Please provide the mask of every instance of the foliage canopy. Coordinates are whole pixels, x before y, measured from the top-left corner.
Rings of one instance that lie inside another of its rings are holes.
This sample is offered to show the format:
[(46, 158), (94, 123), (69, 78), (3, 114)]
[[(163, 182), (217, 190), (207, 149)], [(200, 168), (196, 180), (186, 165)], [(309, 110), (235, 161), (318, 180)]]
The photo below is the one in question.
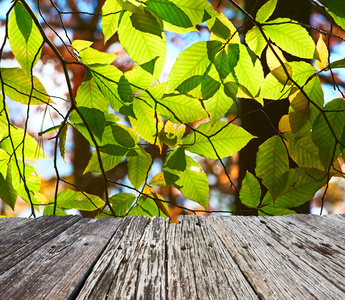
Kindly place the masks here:
[[(289, 113), (281, 118), (276, 134), (261, 144), (257, 153), (255, 174), (247, 173), (243, 181), (240, 196), (241, 202), (261, 215), (277, 215), (295, 213), (292, 209), (309, 201), (318, 189), (328, 183), (332, 176), (343, 176), (341, 169), (345, 146), (345, 100), (340, 98), (325, 102), (319, 76), (331, 69), (344, 67), (344, 60), (330, 62), (328, 48), (321, 34), (316, 44), (303, 24), (287, 18), (269, 19), (280, 1), (270, 0), (261, 7), (254, 18), (233, 0), (229, 1), (255, 26), (247, 32), (244, 42), (240, 37), (238, 30), (223, 14), (216, 12), (206, 0), (185, 1), (181, 0), (106, 0), (102, 9), (101, 24), (105, 42), (116, 33), (122, 46), (136, 65), (133, 69), (124, 73), (113, 65), (116, 55), (92, 49), (92, 41), (76, 40), (66, 46), (70, 53), (69, 59), (63, 57), (46, 34), (37, 17), (26, 1), (14, 1), (7, 14), (5, 39), (0, 51), (1, 55), (7, 39), (20, 68), (0, 68), (0, 88), (3, 96), (0, 105), (0, 198), (13, 208), (18, 195), (32, 206), (32, 214), (43, 205), (45, 214), (65, 215), (65, 209), (98, 210), (98, 217), (134, 215), (161, 215), (170, 216), (167, 201), (155, 191), (154, 186), (174, 186), (187, 198), (196, 202), (208, 210), (208, 177), (195, 159), (195, 154), (219, 161), (223, 167), (222, 159), (234, 155), (256, 137), (239, 126), (235, 121), (240, 118), (237, 98), (253, 99), (263, 105), (265, 100), (279, 101), (287, 97), (290, 102)], [(48, 200), (40, 191), (40, 178), (28, 160), (47, 158), (35, 140), (27, 131), (27, 122), (24, 129), (11, 125), (11, 113), (6, 105), (7, 97), (27, 106), (44, 105), (55, 108), (51, 94), (33, 74), (33, 70), (40, 57), (43, 46), (48, 46), (55, 54), (62, 66), (69, 91), (70, 108), (59, 126), (45, 130), (41, 135), (55, 130), (54, 162), (59, 154), (64, 158), (67, 129), (73, 126), (93, 145), (94, 152), (84, 172), (100, 173), (103, 177), (106, 190), (104, 199), (74, 188), (59, 191), (59, 168), (55, 168), (57, 180), (55, 196)], [(167, 45), (165, 31), (183, 33), (196, 30), (196, 26), (205, 22), (211, 34), (209, 41), (196, 42), (180, 54), (173, 66), (167, 82), (161, 82), (160, 78), (166, 59)], [(108, 185), (120, 184), (107, 179), (107, 173), (124, 159), (128, 162), (128, 176), (133, 192), (108, 195)], [(345, 29), (345, 7), (340, 0), (320, 1), (336, 24)], [(170, 150), (160, 172), (148, 180), (154, 158), (145, 150), (150, 145), (155, 145), (155, 151), (161, 151), (165, 144)], [(72, 63), (86, 69), (86, 75), (76, 94), (73, 95), (68, 68)], [(284, 53), (311, 61), (286, 61)], [(230, 121), (223, 117), (230, 111), (236, 116)], [(263, 62), (269, 66), (269, 73), (264, 75)], [(268, 189), (267, 193), (262, 193), (259, 181)], [(298, 167), (291, 167), (290, 160), (294, 161)], [(319, 30), (327, 37), (333, 34)], [(225, 169), (231, 187), (233, 182)], [(315, 59), (317, 69), (311, 64)]]

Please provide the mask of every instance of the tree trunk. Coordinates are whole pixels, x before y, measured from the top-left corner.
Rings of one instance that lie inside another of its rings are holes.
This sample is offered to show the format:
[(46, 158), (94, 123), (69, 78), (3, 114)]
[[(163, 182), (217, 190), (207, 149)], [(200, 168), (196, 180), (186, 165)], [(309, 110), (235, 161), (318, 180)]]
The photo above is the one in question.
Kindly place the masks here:
[[(257, 102), (253, 100), (244, 99), (240, 99), (240, 115), (246, 114), (241, 119), (242, 127), (252, 134), (259, 138), (250, 141), (246, 147), (240, 152), (239, 165), (239, 182), (240, 184), (245, 176), (247, 170), (255, 175), (255, 167), (256, 155), (259, 145), (272, 136), (277, 134), (273, 127), (278, 128), (278, 124), (280, 119), (283, 115), (288, 113), (289, 101), (285, 99), (277, 101), (265, 101), (265, 105), (263, 108), (264, 113), (259, 111), (248, 114), (250, 112), (260, 109), (261, 105)], [(309, 24), (310, 12), (310, 3), (306, 0), (279, 0), (274, 13), (270, 19), (274, 19), (278, 17), (287, 17), (305, 24)], [(245, 10), (255, 17), (257, 11), (267, 0), (245, 0)], [(248, 210), (240, 201), (238, 195), (236, 195), (236, 210), (249, 212), (246, 214), (251, 214), (252, 211)], [(299, 213), (309, 213), (309, 203), (308, 202), (295, 210)], [(254, 26), (248, 19), (244, 27), (244, 33)], [(298, 58), (285, 55), (288, 61), (294, 60), (298, 60)], [(268, 74), (268, 68), (263, 63), (265, 73)], [(266, 190), (264, 186), (262, 190)], [(270, 120), (269, 123), (267, 116)]]

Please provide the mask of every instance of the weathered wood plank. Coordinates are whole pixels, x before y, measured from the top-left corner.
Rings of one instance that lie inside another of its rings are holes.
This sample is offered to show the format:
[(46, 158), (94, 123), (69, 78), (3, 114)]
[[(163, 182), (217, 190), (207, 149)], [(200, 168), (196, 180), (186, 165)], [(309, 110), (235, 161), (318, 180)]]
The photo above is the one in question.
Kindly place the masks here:
[(35, 251), (42, 245), (50, 240), (76, 222), (80, 219), (80, 216), (68, 216), (64, 217), (50, 216), (48, 217), (40, 217), (34, 220), (34, 222), (27, 222), (22, 226), (20, 228), (14, 229), (7, 233), (5, 237), (0, 240), (0, 273), (1, 274), (12, 267)]
[(7, 218), (1, 218), (0, 221), (0, 241), (7, 236), (10, 231), (13, 230), (18, 230), (17, 228), (24, 225), (29, 223), (33, 221), (34, 219), (25, 218), (13, 217), (9, 217)]
[(164, 260), (165, 246), (165, 221), (161, 218), (154, 218), (151, 223), (150, 218), (142, 217), (130, 217), (124, 219), (123, 223), (119, 228), (90, 274), (77, 299), (159, 299), (161, 294), (165, 297), (165, 264)]
[(345, 293), (332, 284), (329, 280), (322, 276), (297, 256), (269, 235), (260, 232), (259, 227), (250, 222), (250, 218), (257, 218), (255, 217), (208, 217), (208, 221), (226, 246), (253, 287), (262, 298), (269, 299), (345, 299)]
[(3, 299), (61, 299), (74, 298), (87, 276), (119, 225), (123, 221), (120, 219), (104, 219), (98, 220), (82, 219), (43, 245), (29, 256), (22, 260), (14, 267), (0, 275), (0, 294)]
[(344, 232), (345, 216), (330, 216), (296, 215), (279, 217), (208, 217), (188, 216), (180, 218), (180, 224), (170, 224), (162, 218), (153, 219), (133, 217), (122, 219), (82, 220), (78, 217), (47, 217), (17, 222), (0, 220), (0, 271), (0, 294), (2, 299), (88, 299), (255, 299), (345, 299), (345, 290), (343, 286), (345, 255)]
[(344, 236), (345, 222), (342, 216), (337, 217), (337, 215), (322, 216), (316, 215), (311, 215), (307, 214), (305, 215), (288, 215), (284, 216), (288, 221), (288, 225), (294, 224), (298, 227), (302, 228), (306, 228), (310, 230), (314, 235), (327, 237), (331, 239), (341, 248), (345, 251)]
[[(333, 240), (325, 236), (321, 236), (308, 228), (301, 226), (297, 226), (290, 221), (294, 219), (290, 217), (283, 217), (277, 218), (269, 218), (265, 217), (255, 218), (248, 218), (245, 223), (250, 223), (257, 228), (257, 232), (261, 235), (269, 235), (307, 264), (313, 269), (316, 277), (324, 277), (334, 285), (344, 292), (345, 292), (344, 282), (345, 274), (345, 255), (344, 251), (336, 246), (333, 242)], [(318, 215), (312, 218), (319, 219)], [(342, 234), (344, 241), (345, 234)]]
[(180, 224), (170, 224), (167, 237), (168, 283), (168, 299), (259, 299), (252, 288), (222, 243), (213, 230), (206, 222), (205, 217), (189, 216), (179, 218)]

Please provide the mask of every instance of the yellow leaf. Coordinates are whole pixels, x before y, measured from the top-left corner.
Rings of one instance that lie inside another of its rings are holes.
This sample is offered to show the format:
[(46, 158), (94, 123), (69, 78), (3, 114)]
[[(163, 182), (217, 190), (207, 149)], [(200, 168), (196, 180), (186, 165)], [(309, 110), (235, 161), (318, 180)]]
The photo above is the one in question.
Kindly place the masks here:
[(186, 126), (184, 125), (174, 123), (168, 120), (165, 124), (164, 127), (164, 129), (166, 133), (170, 133), (175, 135), (181, 138), (182, 138), (186, 128)]
[(90, 46), (94, 43), (89, 41), (83, 40), (75, 40), (73, 41), (71, 46), (76, 50), (79, 52), (85, 49), (90, 47)]
[(316, 53), (315, 57), (316, 61), (316, 65), (318, 68), (319, 69), (323, 69), (327, 66), (329, 54), (327, 46), (324, 41), (321, 34), (320, 35), (317, 44), (316, 49)]
[(289, 119), (289, 115), (287, 114), (285, 115), (283, 115), (279, 122), (279, 131), (283, 133), (287, 132), (291, 132), (290, 122)]
[(146, 195), (149, 195), (151, 193), (151, 189), (152, 189), (150, 186), (146, 185), (145, 186), (142, 192), (142, 197), (144, 201), (148, 198), (147, 197)]
[(273, 49), (274, 49), (275, 53), (272, 51), (271, 47), (268, 47), (266, 53), (267, 64), (270, 70), (273, 70), (277, 68), (281, 67), (281, 63), (276, 56), (276, 53), (278, 56), (284, 64), (288, 62), (287, 61), (284, 56), (281, 50), (276, 46), (272, 44), (271, 45)]
[(49, 202), (47, 198), (42, 194), (37, 192), (34, 192), (34, 197), (38, 200), (40, 204), (48, 204)]
[(253, 99), (255, 100), (261, 104), (263, 107), (264, 105), (264, 101), (262, 97), (258, 96)]
[(172, 218), (168, 210), (164, 205), (160, 198), (159, 197), (154, 191), (151, 187), (152, 191), (153, 190), (152, 194), (155, 200), (154, 200), (157, 205), (162, 212), (168, 217), (169, 217), (171, 221), (172, 219)]
[(166, 184), (163, 172), (161, 172), (157, 174), (151, 179), (150, 184), (156, 186), (166, 186)]
[(290, 93), (289, 99), (291, 106), (295, 111), (298, 110), (308, 110), (309, 108), (309, 104), (308, 100), (300, 90), (296, 88), (292, 88), (291, 95)]

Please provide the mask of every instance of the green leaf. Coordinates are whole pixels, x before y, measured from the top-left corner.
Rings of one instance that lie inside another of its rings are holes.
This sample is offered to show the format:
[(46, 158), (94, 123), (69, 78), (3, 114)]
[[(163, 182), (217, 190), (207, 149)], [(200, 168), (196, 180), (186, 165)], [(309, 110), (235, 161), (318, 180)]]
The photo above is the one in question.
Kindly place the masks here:
[(220, 121), (213, 125), (211, 122), (202, 124), (196, 129), (202, 133), (194, 132), (190, 133), (183, 141), (186, 150), (200, 155), (209, 158), (217, 159), (216, 151), (220, 158), (231, 156), (241, 150), (254, 136), (238, 126), (221, 121)]
[(218, 41), (211, 41), (207, 42), (198, 42), (194, 44), (185, 50), (178, 56), (176, 61), (169, 75), (166, 92), (171, 93), (186, 81), (188, 82), (187, 86), (183, 87), (183, 91), (190, 91), (200, 84), (202, 79), (201, 77), (197, 77), (199, 81), (198, 81), (196, 86), (196, 82), (189, 80), (194, 76), (203, 76), (207, 75), (206, 71), (208, 70), (215, 55), (220, 48), (222, 44)]
[(150, 198), (146, 198), (145, 200), (141, 197), (138, 202), (130, 211), (128, 215), (131, 216), (147, 216), (151, 217), (158, 216), (164, 216), (163, 212), (161, 211), (154, 200)]
[[(117, 156), (122, 156), (128, 153), (130, 149), (123, 147), (119, 145), (113, 144), (109, 144), (102, 146), (100, 149), (101, 153), (106, 153), (110, 155)], [(133, 149), (135, 152), (135, 156), (137, 156), (139, 154)]]
[(149, 10), (145, 9), (144, 8), (144, 13), (132, 13), (130, 17), (131, 22), (133, 27), (138, 30), (142, 32), (150, 33), (151, 34), (159, 36), (157, 37), (162, 37), (162, 33), (163, 31), (161, 26), (157, 19), (153, 16)]
[(161, 100), (164, 94), (164, 92), (166, 88), (166, 82), (162, 83), (155, 84), (147, 89), (141, 93), (140, 94), (137, 98), (140, 99), (152, 108), (158, 107), (160, 105), (155, 105), (159, 103), (158, 101)]
[(109, 200), (115, 213), (117, 217), (125, 216), (126, 213), (136, 199), (135, 195), (134, 195), (130, 193), (119, 193), (110, 197)]
[(266, 186), (271, 194), (274, 201), (278, 196), (281, 191), (284, 187), (286, 183), (286, 177), (281, 176), (289, 170), (289, 160), (287, 152), (283, 142), (280, 137), (276, 135), (270, 138), (260, 145), (257, 153), (256, 164), (256, 175), (262, 179), (262, 183)]
[(120, 13), (122, 9), (121, 5), (115, 0), (106, 0), (102, 8), (102, 14), (101, 25), (104, 36), (104, 42), (105, 42), (112, 36), (113, 36), (118, 29), (118, 25), (119, 21)]
[(245, 38), (246, 42), (251, 50), (257, 55), (260, 57), (262, 52), (266, 46), (267, 45), (266, 41), (263, 36), (261, 32), (258, 27), (255, 26), (247, 32)]
[(85, 119), (91, 130), (101, 141), (102, 137), (106, 123), (106, 119), (104, 113), (98, 109), (92, 108), (83, 107), (79, 107), (79, 110)]
[(123, 127), (116, 125), (112, 125), (112, 130), (113, 136), (116, 142), (120, 145), (127, 148), (131, 148), (135, 147), (136, 143), (135, 141), (129, 132)]
[(175, 95), (171, 96), (167, 95), (159, 102), (164, 105), (158, 105), (157, 109), (159, 113), (169, 120), (173, 122), (180, 123), (180, 122), (184, 123), (188, 123), (197, 121), (207, 117), (207, 114), (203, 108), (199, 100), (195, 98), (190, 97), (183, 95)]
[(231, 33), (229, 28), (217, 18), (216, 18), (211, 28), (210, 27), (211, 32), (222, 39), (227, 40), (230, 36)]
[(293, 78), (300, 86), (303, 86), (307, 81), (309, 78), (314, 76), (317, 72), (317, 70), (310, 64), (303, 61), (295, 61), (293, 62), (289, 62), (289, 66), (292, 68), (292, 72)]
[(219, 51), (214, 58), (213, 61), (212, 61), (218, 72), (219, 76), (220, 79), (223, 80), (226, 78), (233, 69), (230, 67), (230, 63), (229, 58), (227, 51), (223, 49), (224, 50)]
[[(334, 161), (338, 157), (341, 151), (338, 146), (335, 152), (336, 142), (333, 134), (334, 133), (338, 140), (341, 140), (344, 131), (345, 123), (345, 101), (339, 98), (333, 100), (325, 105), (324, 110), (329, 123), (328, 125), (324, 117), (321, 113), (317, 117), (313, 126), (312, 135), (313, 142), (317, 146), (319, 150), (318, 154), (321, 162), (323, 166), (327, 169)], [(333, 133), (331, 131), (330, 126), (332, 127)]]
[[(57, 207), (63, 209), (77, 209), (85, 211), (93, 211), (104, 207), (105, 203), (102, 199), (97, 196), (89, 194), (84, 192), (74, 191), (68, 189), (61, 192), (57, 195)], [(54, 198), (50, 199), (50, 203), (54, 203)]]
[(269, 192), (267, 192), (258, 211), (259, 216), (278, 216), (290, 214), (296, 214), (296, 212), (295, 211), (284, 208), (277, 207), (273, 202), (272, 198)]
[(91, 74), (95, 81), (98, 87), (107, 100), (110, 102), (111, 106), (115, 111), (119, 111), (123, 104), (118, 93), (118, 83), (123, 73), (113, 65), (100, 65), (98, 64), (90, 66)]
[(17, 1), (14, 8), (9, 18), (8, 28), (8, 32), (9, 42), (13, 53), (19, 63), (22, 67), (26, 74), (30, 74), (32, 69), (35, 65), (40, 57), (41, 53), (41, 48), (43, 41), (42, 37), (39, 30), (35, 24), (31, 16), (20, 1)]
[(325, 71), (330, 70), (328, 69), (339, 68), (344, 68), (345, 66), (345, 57), (344, 59), (338, 60), (331, 63), (330, 62), (329, 68), (326, 68)]
[(182, 33), (195, 32), (199, 31), (194, 27), (187, 27), (189, 28), (182, 27), (175, 25), (172, 24), (163, 20), (163, 27), (165, 31), (177, 33)]
[(17, 199), (18, 193), (15, 189), (12, 184), (12, 177), (10, 169), (7, 170), (7, 175), (4, 177), (1, 173), (0, 176), (0, 199), (14, 210), (14, 207)]
[(150, 107), (147, 103), (139, 99), (134, 98), (133, 103), (133, 108), (136, 113), (136, 119), (129, 117), (129, 119), (134, 129), (143, 139), (152, 144), (156, 141), (156, 135), (160, 132), (163, 127), (163, 122), (160, 116), (157, 116), (159, 120), (156, 120), (156, 113), (154, 109)]
[(141, 92), (152, 86), (153, 84), (156, 80), (151, 74), (147, 72), (139, 66), (137, 65), (131, 70), (125, 73), (125, 76), (129, 83), (130, 83), (132, 91), (132, 95), (134, 93)]
[(180, 171), (184, 171), (186, 167), (186, 159), (185, 152), (183, 147), (179, 147), (169, 154), (165, 162), (164, 166), (165, 166), (171, 169), (175, 169)]
[(138, 146), (140, 147), (139, 155), (138, 156), (128, 157), (127, 162), (128, 160), (128, 177), (130, 181), (136, 189), (138, 189), (144, 184), (148, 174), (149, 168), (151, 167), (152, 161), (151, 155), (145, 151), (145, 150), (142, 146)]
[(240, 199), (243, 204), (250, 208), (256, 208), (258, 207), (260, 203), (261, 191), (260, 185), (258, 181), (255, 177), (254, 175), (247, 171), (245, 177), (242, 182), (242, 186), (240, 192)]
[(133, 92), (129, 83), (125, 76), (123, 75), (120, 79), (118, 87), (118, 92), (122, 101), (125, 102), (133, 102)]
[(73, 48), (79, 52), (88, 48), (93, 44), (93, 42), (84, 40), (74, 40), (71, 45)]
[(207, 100), (212, 97), (214, 96), (214, 95), (218, 90), (220, 86), (221, 85), (219, 81), (214, 79), (210, 76), (209, 77), (208, 75), (204, 77), (202, 82), (201, 83), (201, 92), (202, 98), (203, 100)]
[[(54, 213), (54, 205), (53, 204), (45, 206), (43, 214), (43, 216), (47, 216), (55, 214)], [(64, 210), (60, 208), (56, 208), (55, 215), (60, 216), (66, 216), (68, 215)]]
[(288, 150), (291, 157), (297, 164), (300, 167), (320, 169), (318, 170), (325, 170), (321, 163), (318, 156), (318, 149), (315, 145), (312, 140), (311, 132), (306, 135), (306, 136), (299, 139), (295, 139), (292, 134), (292, 133), (288, 132), (283, 135), (288, 141)]
[[(292, 97), (291, 95), (289, 98), (291, 102), (291, 106), (289, 116), (290, 124), (292, 131), (296, 137), (302, 137), (309, 133), (313, 125), (315, 120), (319, 114), (319, 110), (305, 98), (301, 91), (297, 90), (296, 94)], [(319, 77), (314, 77), (302, 88), (312, 101), (321, 108), (324, 102), (324, 97)]]
[(100, 110), (100, 111), (107, 112), (108, 110), (108, 106), (109, 102), (104, 96), (98, 87), (94, 79), (95, 78), (90, 77), (90, 74), (87, 74), (84, 79), (77, 91), (77, 94), (75, 99), (78, 107), (83, 107)]
[[(306, 30), (300, 25), (290, 19), (286, 18), (278, 18), (271, 21), (266, 22), (263, 28), (266, 33), (271, 39), (275, 43), (281, 48), (285, 51), (295, 56), (308, 59), (313, 59), (315, 51), (315, 44), (313, 40)], [(283, 23), (285, 24), (278, 24)]]
[(256, 15), (256, 21), (260, 23), (265, 22), (273, 13), (275, 9), (277, 4), (277, 0), (269, 0), (259, 9)]
[(187, 169), (183, 173), (179, 180), (175, 181), (175, 185), (181, 192), (185, 197), (198, 203), (208, 210), (208, 203), (209, 199), (208, 197), (209, 191), (209, 187), (207, 177), (205, 173), (201, 168), (199, 164), (198, 164), (191, 158), (187, 156)]
[(3, 178), (6, 178), (7, 173), (8, 165), (10, 158), (10, 156), (4, 150), (0, 148), (0, 174), (2, 174)]
[[(120, 146), (114, 139), (113, 130), (113, 126), (119, 126), (125, 129), (136, 143), (139, 142), (139, 137), (135, 131), (125, 126), (119, 125), (115, 122), (119, 122), (114, 114), (105, 113), (107, 123), (102, 136), (102, 140), (100, 140), (95, 136), (99, 146), (104, 147), (110, 144)], [(91, 146), (95, 147), (95, 146), (86, 128), (77, 114), (73, 111), (70, 115), (69, 121), (73, 123), (80, 133), (87, 139)]]
[(165, 162), (163, 166), (163, 171), (166, 184), (167, 185), (169, 186), (175, 183), (181, 176), (185, 170), (187, 165), (186, 160), (185, 152), (183, 147), (178, 147), (167, 156)]
[(320, 2), (325, 5), (325, 6), (327, 10), (334, 19), (337, 24), (338, 25), (343, 29), (345, 30), (345, 3), (341, 0), (321, 0)]
[[(274, 70), (268, 74), (263, 82), (262, 87), (260, 94), (261, 97), (268, 99), (276, 100), (286, 98), (288, 97), (292, 89), (291, 82), (283, 83), (276, 78), (275, 70)], [(289, 62), (289, 66), (292, 70), (292, 77), (301, 87), (305, 84), (307, 80), (317, 72), (315, 68), (311, 65), (305, 62), (302, 61), (298, 62)]]
[[(11, 171), (12, 183), (14, 190), (18, 193), (20, 197), (28, 203), (39, 204), (39, 202), (36, 198), (34, 192), (39, 192), (41, 180), (34, 168), (34, 167), (20, 161), (18, 161), (18, 166), (13, 159), (9, 164), (9, 170)], [(30, 195), (30, 199), (27, 192), (25, 187), (23, 178), (25, 178), (25, 183)]]
[(187, 126), (183, 125), (176, 124), (168, 120), (164, 125), (164, 131), (159, 132), (159, 139), (171, 148), (173, 148), (177, 145), (181, 144), (181, 138), (182, 138), (185, 131), (186, 127)]
[[(120, 163), (124, 156), (125, 155), (116, 156), (101, 152), (100, 154), (103, 165), (104, 171), (108, 171), (114, 168)], [(87, 173), (88, 172), (92, 172), (101, 173), (101, 170), (99, 164), (97, 153), (98, 152), (94, 151), (87, 166), (86, 167), (83, 174)]]
[(18, 28), (21, 33), (24, 37), (26, 41), (27, 43), (30, 37), (33, 25), (32, 18), (23, 5), (19, 0), (14, 7), (14, 11)]
[(297, 207), (313, 199), (315, 193), (326, 183), (327, 179), (324, 172), (314, 169), (299, 168), (289, 169), (287, 183), (277, 199), (276, 198), (275, 205), (277, 207), (286, 208)]
[(117, 55), (110, 53), (101, 52), (95, 49), (91, 48), (87, 48), (79, 52), (79, 55), (83, 63), (88, 65), (95, 64), (110, 64), (116, 59)]
[(182, 9), (172, 2), (168, 0), (150, 0), (144, 3), (154, 12), (154, 13), (165, 21), (177, 26), (186, 28), (190, 27), (194, 26), (193, 25), (190, 20), (186, 14)]
[[(9, 125), (7, 119), (5, 115), (5, 113), (2, 113), (0, 116), (0, 142), (8, 133), (8, 129)], [(1, 107), (1, 103), (0, 105)], [(2, 111), (4, 112), (6, 111)], [(7, 107), (6, 108), (7, 110)]]
[(131, 12), (138, 13), (143, 13), (144, 9), (144, 8), (141, 2), (134, 0), (117, 0), (118, 2), (124, 10)]
[[(230, 44), (228, 48), (231, 53), (237, 61), (237, 63), (234, 69), (239, 84), (247, 89), (251, 95), (253, 97), (257, 96), (261, 85), (264, 79), (263, 69), (260, 62), (252, 52), (249, 48), (241, 44)], [(253, 61), (254, 55), (255, 57)]]
[(236, 28), (230, 20), (222, 13), (218, 14), (220, 15), (213, 16), (215, 17), (209, 19), (206, 23), (211, 32), (210, 37), (210, 41), (219, 41), (227, 44), (231, 40), (232, 43), (240, 43), (240, 38)]
[[(4, 91), (6, 95), (13, 100), (19, 102), (23, 104), (29, 104), (33, 105), (50, 103), (52, 102), (41, 82), (39, 81), (37, 77), (33, 76), (33, 80), (27, 74), (23, 69), (17, 68), (0, 68), (1, 75), (4, 83), (5, 84)], [(1, 89), (1, 80), (0, 82), (0, 91)], [(33, 86), (32, 85), (32, 80), (33, 81)]]
[[(214, 16), (219, 15), (218, 14), (212, 7), (208, 2), (207, 0), (196, 0), (192, 1), (186, 0), (171, 0), (175, 5), (185, 12), (185, 13), (191, 22), (193, 26), (200, 24), (210, 18)], [(207, 14), (207, 18), (204, 18), (205, 14)], [(177, 24), (180, 26), (182, 25)]]
[(265, 78), (263, 82), (262, 87), (260, 92), (260, 96), (266, 99), (275, 100), (280, 100), (288, 97), (290, 93), (291, 89), (291, 85), (289, 84), (284, 85), (275, 77), (274, 72), (270, 72)]
[[(205, 108), (209, 115), (212, 122), (215, 123), (222, 117), (223, 117), (228, 110), (229, 110), (233, 103), (233, 99), (235, 99), (236, 92), (232, 97), (230, 97), (226, 94), (224, 90), (227, 89), (226, 87), (222, 85), (212, 98), (211, 98), (204, 102), (204, 104)], [(234, 87), (237, 93), (237, 84), (233, 82), (231, 84), (230, 82), (226, 84), (229, 88)]]
[(59, 147), (61, 156), (65, 163), (65, 147), (67, 134), (68, 124), (66, 122), (62, 122), (59, 129), (60, 130), (59, 135)]
[(145, 13), (146, 19), (141, 20), (146, 24), (145, 28), (149, 31), (158, 28), (160, 35), (155, 30), (154, 34), (143, 31), (144, 29), (140, 28), (140, 31), (136, 28), (131, 17), (131, 13), (125, 12), (121, 20), (118, 32), (120, 42), (122, 46), (128, 53), (131, 59), (138, 63), (142, 68), (150, 72), (158, 80), (164, 65), (166, 53), (166, 45), (165, 36), (157, 21), (152, 21), (156, 19), (146, 11)]
[(32, 159), (32, 160), (40, 158), (48, 158), (44, 154), (42, 150), (35, 139), (28, 134), (25, 135), (25, 141), (24, 136), (25, 133), (23, 129), (11, 126), (10, 133), (13, 142), (8, 138), (4, 139), (0, 144), (0, 148), (4, 149), (9, 155), (13, 155), (13, 153), (12, 142), (18, 158), (22, 160), (23, 148), (23, 140), (24, 142), (24, 155), (25, 159)]

